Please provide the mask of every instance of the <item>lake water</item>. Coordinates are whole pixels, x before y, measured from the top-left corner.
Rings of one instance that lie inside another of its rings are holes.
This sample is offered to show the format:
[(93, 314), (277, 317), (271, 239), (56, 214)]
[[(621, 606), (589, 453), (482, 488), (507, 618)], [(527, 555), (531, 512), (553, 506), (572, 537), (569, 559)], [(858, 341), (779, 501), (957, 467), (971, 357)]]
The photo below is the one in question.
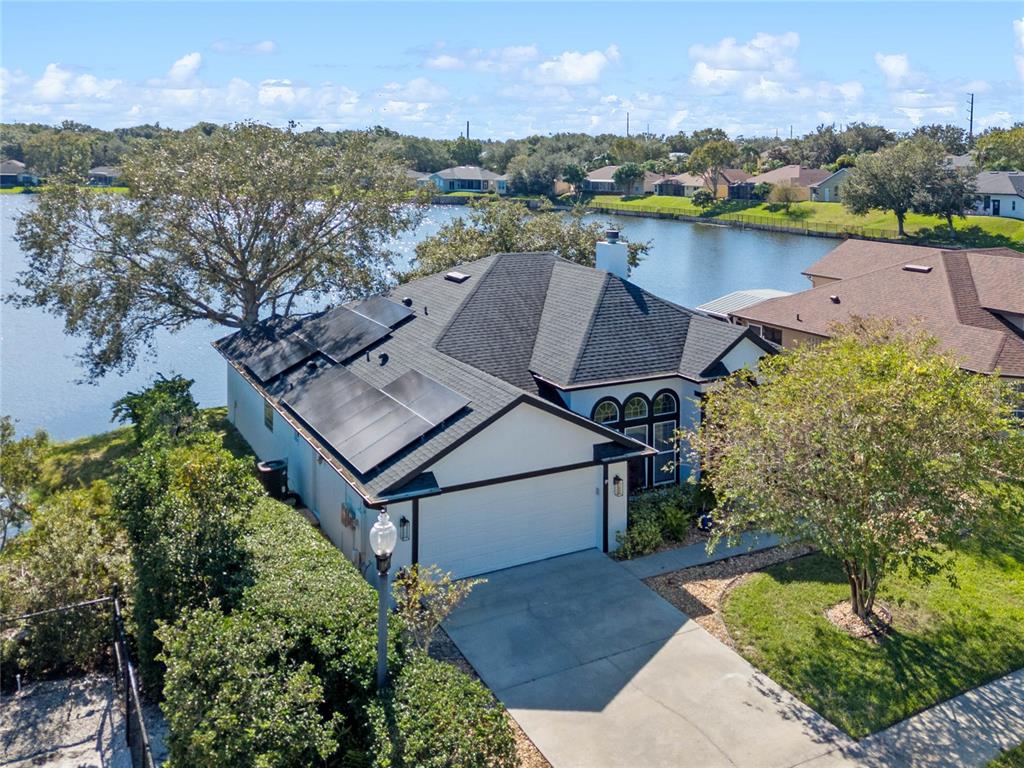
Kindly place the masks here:
[[(62, 440), (110, 429), (110, 405), (127, 391), (145, 387), (157, 373), (179, 373), (195, 380), (194, 394), (202, 406), (223, 405), (225, 398), (225, 364), (209, 343), (227, 333), (226, 329), (196, 324), (176, 334), (158, 333), (154, 352), (141, 359), (136, 369), (123, 376), (110, 375), (96, 384), (78, 383), (83, 374), (75, 359), (82, 342), (63, 333), (63, 320), (37, 309), (16, 309), (4, 303), (0, 308), (0, 413), (17, 418), (19, 433), (44, 428), (56, 439)], [(616, 223), (628, 239), (651, 241), (651, 252), (631, 277), (638, 285), (672, 301), (691, 307), (737, 289), (768, 288), (796, 291), (810, 286), (800, 272), (837, 244), (833, 240), (666, 220), (601, 215), (590, 218)], [(24, 256), (12, 238), (16, 217), (35, 203), (30, 195), (0, 195), (0, 292), (4, 295), (14, 289), (14, 277), (24, 267)], [(402, 235), (394, 245), (404, 263), (412, 254), (416, 242), (436, 232), (443, 223), (465, 213), (461, 207), (432, 207), (417, 230)]]

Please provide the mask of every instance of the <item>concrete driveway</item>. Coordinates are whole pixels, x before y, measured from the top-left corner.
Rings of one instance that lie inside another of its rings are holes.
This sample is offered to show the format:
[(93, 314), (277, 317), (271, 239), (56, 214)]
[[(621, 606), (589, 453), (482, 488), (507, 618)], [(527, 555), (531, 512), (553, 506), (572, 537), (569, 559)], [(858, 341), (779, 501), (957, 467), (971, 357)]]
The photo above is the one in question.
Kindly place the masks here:
[(854, 745), (848, 737), (773, 683), (613, 561), (597, 551), (587, 551), (490, 574), (445, 625), (452, 639), (554, 768), (609, 768), (613, 766), (788, 767), (818, 758), (814, 765), (854, 765), (833, 750)]

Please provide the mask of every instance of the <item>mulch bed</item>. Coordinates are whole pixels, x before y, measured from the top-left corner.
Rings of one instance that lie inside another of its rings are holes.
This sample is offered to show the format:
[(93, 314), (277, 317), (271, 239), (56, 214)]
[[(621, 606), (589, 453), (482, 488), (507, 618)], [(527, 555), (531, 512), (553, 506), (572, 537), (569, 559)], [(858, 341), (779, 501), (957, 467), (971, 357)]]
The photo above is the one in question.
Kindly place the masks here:
[[(431, 642), (429, 655), (437, 660), (452, 664), (475, 679), (480, 679), (476, 671), (447, 634), (443, 628), (439, 628)], [(516, 744), (516, 750), (521, 768), (552, 768), (550, 764), (512, 717), (506, 713), (507, 718), (512, 728)]]
[(876, 600), (872, 614), (866, 621), (853, 613), (851, 605), (849, 601), (844, 600), (825, 611), (826, 618), (835, 626), (853, 637), (871, 642), (880, 643), (891, 635), (893, 618), (891, 609)]
[(813, 546), (800, 544), (759, 551), (644, 579), (647, 585), (669, 602), (689, 616), (720, 641), (734, 648), (733, 643), (721, 615), (720, 610), (728, 593), (748, 575), (771, 565), (805, 555), (815, 550)]

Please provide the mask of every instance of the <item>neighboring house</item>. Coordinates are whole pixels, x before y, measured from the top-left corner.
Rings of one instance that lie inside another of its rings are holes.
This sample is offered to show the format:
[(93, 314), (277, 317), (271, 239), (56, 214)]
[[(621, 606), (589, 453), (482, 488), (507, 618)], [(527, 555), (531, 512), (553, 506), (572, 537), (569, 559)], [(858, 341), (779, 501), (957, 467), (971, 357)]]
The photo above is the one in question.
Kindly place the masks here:
[(850, 168), (841, 168), (821, 181), (810, 185), (809, 188), (812, 201), (819, 202), (840, 202), (840, 185), (850, 172)]
[[(692, 196), (697, 190), (709, 188), (707, 183), (702, 176), (689, 173), (684, 173), (663, 178), (654, 185), (654, 193), (658, 195), (677, 196)], [(723, 169), (718, 178), (716, 185), (716, 197), (725, 198), (729, 196), (729, 189), (733, 184), (742, 183), (750, 175), (740, 169)]]
[(664, 180), (666, 176), (648, 171), (644, 171), (644, 177), (635, 181), (628, 187), (623, 187), (615, 182), (614, 175), (620, 166), (616, 165), (608, 165), (588, 173), (582, 185), (583, 191), (598, 194), (638, 195), (655, 194), (656, 185)]
[(811, 200), (811, 186), (822, 182), (832, 174), (828, 170), (805, 168), (799, 165), (788, 165), (764, 173), (749, 177), (741, 183), (734, 184), (730, 188), (730, 197), (738, 199), (752, 199), (754, 195), (754, 188), (759, 184), (766, 183), (774, 186), (784, 184), (790, 185), (798, 190), (798, 200)]
[(412, 169), (406, 169), (405, 174), (408, 179), (418, 187), (427, 185), (429, 182), (430, 174)]
[(766, 300), (791, 295), (791, 293), (774, 289), (750, 289), (746, 290), (735, 291), (713, 300), (697, 306), (697, 310), (717, 319), (725, 321), (732, 322), (731, 314), (747, 308)]
[(732, 320), (749, 326), (768, 340), (787, 348), (802, 343), (814, 343), (828, 337), (834, 324), (867, 317), (894, 319), (901, 327), (917, 327), (937, 338), (942, 349), (954, 355), (965, 370), (987, 374), (998, 372), (1004, 377), (1024, 381), (1024, 254), (1007, 248), (951, 250), (850, 240), (833, 250), (805, 272), (817, 287), (785, 297), (772, 299), (729, 313)]
[(946, 166), (952, 168), (967, 168), (972, 167), (976, 164), (974, 158), (970, 153), (967, 153), (962, 155), (953, 155), (951, 154), (946, 156)]
[(1008, 217), (1024, 220), (1024, 171), (983, 171), (978, 174), (976, 182), (976, 190), (978, 197), (974, 211), (978, 214)]
[(722, 323), (656, 297), (626, 280), (627, 246), (611, 235), (598, 246), (600, 270), (569, 263), (551, 253), (499, 254), (399, 286), (392, 293), (303, 318), (269, 318), (253, 331), (235, 333), (214, 344), (228, 362), (228, 416), (262, 460), (286, 459), (289, 484), (318, 519), (323, 532), (361, 568), (373, 562), (366, 536), (379, 508), (387, 507), (400, 532), (394, 566), (431, 562), (462, 577), (585, 549), (613, 550), (627, 522), (629, 495), (640, 488), (684, 481), (690, 471), (672, 439), (676, 428), (697, 423), (702, 395), (723, 376), (756, 362), (774, 349), (748, 329)]
[(429, 175), (429, 179), (441, 192), (445, 193), (466, 191), (483, 193), (492, 191), (502, 194), (507, 192), (507, 177), (477, 166), (459, 166), (439, 171)]
[(28, 171), (25, 164), (19, 161), (7, 159), (0, 162), (0, 188), (8, 188), (22, 186), (33, 186), (39, 184), (39, 178)]
[(118, 168), (111, 166), (98, 166), (88, 170), (88, 184), (95, 186), (114, 186), (117, 182), (121, 174)]

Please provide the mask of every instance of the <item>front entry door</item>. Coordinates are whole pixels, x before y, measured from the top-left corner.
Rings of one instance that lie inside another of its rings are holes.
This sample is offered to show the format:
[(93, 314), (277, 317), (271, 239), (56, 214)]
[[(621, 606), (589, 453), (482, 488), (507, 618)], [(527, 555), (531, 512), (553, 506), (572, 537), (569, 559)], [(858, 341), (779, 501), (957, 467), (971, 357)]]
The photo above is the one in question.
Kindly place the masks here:
[(992, 216), (1000, 216), (1000, 200), (995, 198), (991, 199), (992, 209)]

